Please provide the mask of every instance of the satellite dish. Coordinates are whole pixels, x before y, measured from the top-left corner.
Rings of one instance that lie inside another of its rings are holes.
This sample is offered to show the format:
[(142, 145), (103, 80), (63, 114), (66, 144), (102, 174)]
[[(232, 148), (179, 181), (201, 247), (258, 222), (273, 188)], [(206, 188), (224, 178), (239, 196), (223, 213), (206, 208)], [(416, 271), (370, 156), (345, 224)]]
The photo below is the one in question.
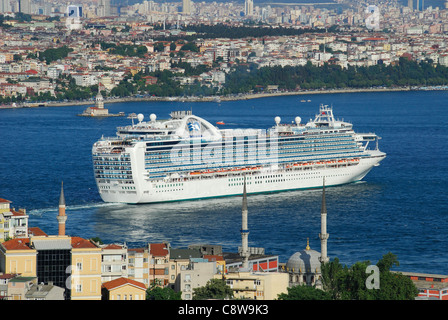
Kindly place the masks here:
[(142, 122), (144, 118), (144, 115), (140, 113), (141, 114), (138, 114), (137, 118), (139, 122)]

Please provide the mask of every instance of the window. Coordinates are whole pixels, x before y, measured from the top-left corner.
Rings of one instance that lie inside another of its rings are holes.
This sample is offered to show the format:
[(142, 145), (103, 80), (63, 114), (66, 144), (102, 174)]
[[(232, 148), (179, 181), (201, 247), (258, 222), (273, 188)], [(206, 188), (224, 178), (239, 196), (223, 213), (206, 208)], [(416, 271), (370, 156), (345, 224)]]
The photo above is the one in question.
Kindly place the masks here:
[(78, 271), (82, 271), (82, 263), (81, 262), (77, 262), (76, 265), (76, 270)]

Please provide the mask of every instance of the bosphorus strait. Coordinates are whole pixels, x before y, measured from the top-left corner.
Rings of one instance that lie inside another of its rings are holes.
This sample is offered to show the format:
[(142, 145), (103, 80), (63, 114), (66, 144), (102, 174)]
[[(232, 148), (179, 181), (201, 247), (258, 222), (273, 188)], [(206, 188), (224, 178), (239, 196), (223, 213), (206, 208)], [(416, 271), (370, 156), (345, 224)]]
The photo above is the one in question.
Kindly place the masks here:
[[(328, 254), (330, 258), (338, 257), (344, 265), (366, 260), (376, 263), (387, 251), (396, 254), (400, 263), (397, 270), (446, 274), (448, 239), (446, 235), (448, 210), (445, 193), (448, 171), (446, 91), (410, 91), (400, 92), (329, 94), (316, 94), (308, 96), (288, 96), (236, 101), (187, 103), (182, 101), (118, 103), (107, 105), (111, 112), (143, 113), (147, 119), (152, 112), (160, 118), (168, 118), (170, 111), (189, 110), (213, 123), (223, 121), (230, 128), (267, 128), (273, 125), (275, 116), (279, 116), (286, 122), (292, 122), (297, 115), (305, 121), (314, 117), (319, 104), (332, 104), (336, 117), (352, 123), (356, 132), (374, 132), (380, 136), (380, 148), (388, 156), (360, 182), (327, 189), (328, 231)], [(12, 201), (12, 207), (26, 208), (30, 218), (30, 226), (37, 226), (49, 234), (54, 234), (57, 229), (58, 194), (63, 180), (67, 209), (67, 234), (86, 238), (99, 237), (106, 243), (125, 242), (130, 246), (140, 246), (146, 243), (167, 241), (174, 247), (183, 247), (195, 243), (220, 244), (225, 251), (236, 251), (240, 243), (241, 197), (140, 205), (104, 203), (99, 196), (94, 179), (91, 153), (93, 143), (102, 137), (114, 135), (117, 126), (127, 125), (132, 121), (123, 116), (101, 119), (76, 117), (86, 106), (9, 109), (0, 112), (0, 134), (3, 144), (0, 161), (2, 178), (1, 197)], [(320, 209), (321, 190), (313, 189), (248, 196), (249, 246), (264, 247), (268, 254), (279, 255), (280, 261), (285, 262), (291, 254), (304, 248), (308, 237), (312, 248), (319, 248)], [(301, 102), (308, 98), (312, 102)]]

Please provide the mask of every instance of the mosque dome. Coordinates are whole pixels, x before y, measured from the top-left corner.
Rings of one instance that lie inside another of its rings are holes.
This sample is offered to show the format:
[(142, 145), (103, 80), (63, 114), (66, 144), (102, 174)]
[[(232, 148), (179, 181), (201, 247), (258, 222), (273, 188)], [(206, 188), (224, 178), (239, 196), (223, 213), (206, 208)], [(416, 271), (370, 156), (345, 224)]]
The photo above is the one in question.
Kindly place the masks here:
[(318, 252), (309, 248), (309, 242), (304, 250), (294, 253), (289, 259), (286, 265), (287, 271), (295, 273), (321, 273), (321, 264), (320, 260), (321, 254)]

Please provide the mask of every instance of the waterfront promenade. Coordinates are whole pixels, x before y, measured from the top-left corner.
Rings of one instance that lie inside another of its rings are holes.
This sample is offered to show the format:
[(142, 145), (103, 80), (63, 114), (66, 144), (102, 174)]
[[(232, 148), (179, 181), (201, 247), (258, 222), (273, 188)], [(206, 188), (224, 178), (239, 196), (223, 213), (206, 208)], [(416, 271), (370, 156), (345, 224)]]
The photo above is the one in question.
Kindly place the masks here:
[[(405, 87), (400, 87), (388, 88), (384, 87), (380, 88), (363, 88), (357, 89), (353, 88), (339, 89), (300, 90), (294, 91), (279, 91), (241, 94), (224, 96), (211, 96), (199, 97), (195, 96), (187, 97), (160, 97), (152, 96), (112, 98), (105, 98), (105, 103), (141, 102), (150, 101), (156, 102), (167, 101), (198, 102), (217, 102), (226, 101), (247, 100), (264, 98), (281, 96), (302, 95), (327, 94), (352, 93), (367, 92), (384, 92), (403, 91), (418, 90), (407, 86)], [(40, 102), (31, 102), (23, 104), (9, 105), (0, 106), (0, 109), (31, 107), (33, 106), (38, 107), (39, 105), (48, 107), (71, 106), (90, 105), (95, 104), (95, 100), (92, 98), (91, 100), (75, 101), (66, 101), (62, 102), (58, 101)]]

